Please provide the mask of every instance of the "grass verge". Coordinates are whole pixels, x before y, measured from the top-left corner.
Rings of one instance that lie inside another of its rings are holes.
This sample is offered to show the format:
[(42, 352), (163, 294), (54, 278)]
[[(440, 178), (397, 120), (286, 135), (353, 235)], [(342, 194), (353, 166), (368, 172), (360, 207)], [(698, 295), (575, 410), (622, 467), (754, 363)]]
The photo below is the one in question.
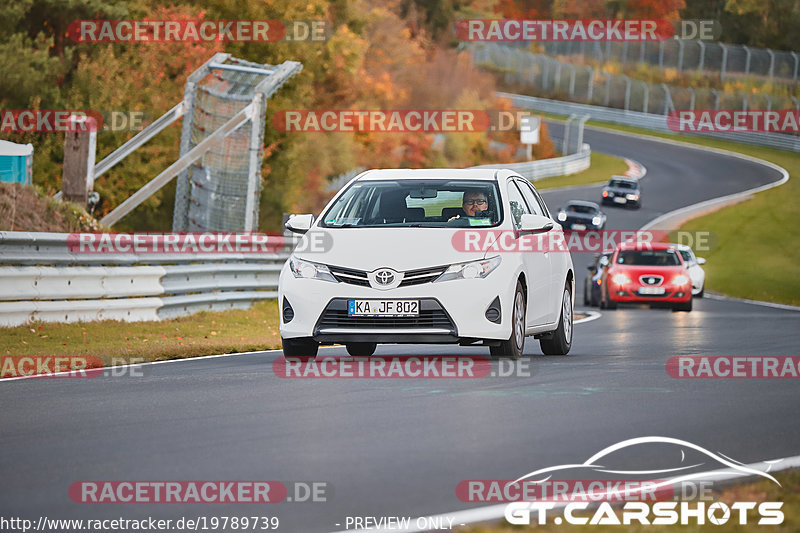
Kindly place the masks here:
[(161, 321), (135, 322), (104, 321), (67, 324), (36, 322), (23, 326), (0, 329), (0, 358), (14, 357), (93, 356), (102, 360), (104, 366), (133, 362), (137, 363), (218, 354), (281, 348), (278, 317), (278, 307), (274, 299), (254, 304), (250, 309), (207, 312)]
[[(758, 481), (734, 485), (714, 495), (714, 500), (723, 502), (729, 505), (734, 502), (763, 502), (768, 501), (783, 502), (782, 511), (784, 515), (783, 524), (776, 526), (760, 526), (760, 528), (779, 533), (800, 531), (800, 471), (793, 470), (774, 475), (782, 485), (780, 486), (769, 480), (762, 479)], [(730, 520), (726, 524), (718, 525), (709, 524), (701, 525), (631, 525), (627, 526), (611, 525), (604, 526), (570, 525), (566, 524), (556, 525), (550, 523), (538, 526), (513, 526), (503, 522), (497, 525), (476, 526), (458, 529), (459, 533), (519, 533), (525, 531), (569, 533), (586, 532), (588, 527), (592, 532), (609, 532), (630, 531), (654, 533), (670, 533), (676, 531), (692, 532), (710, 530), (721, 533), (741, 533), (760, 529), (756, 524), (759, 516), (757, 510), (750, 510), (748, 514), (748, 524), (738, 525), (738, 512), (732, 511)], [(591, 517), (591, 511), (579, 511), (577, 515)], [(559, 514), (548, 516), (549, 523)], [(617, 516), (621, 517), (621, 511), (617, 510)], [(536, 517), (532, 514), (532, 521), (536, 522)]]
[[(714, 232), (718, 243), (714, 250), (701, 254), (709, 260), (706, 265), (706, 288), (731, 296), (800, 306), (800, 279), (797, 275), (797, 266), (800, 262), (800, 233), (793, 231), (796, 224), (797, 205), (800, 198), (800, 154), (786, 151), (715, 139), (685, 135), (665, 133), (589, 120), (589, 126), (680, 141), (740, 153), (772, 162), (786, 169), (791, 177), (785, 185), (759, 193), (749, 200), (688, 221), (680, 229), (690, 231), (702, 230)], [(556, 120), (564, 120), (561, 116), (543, 115)]]
[(623, 159), (613, 156), (597, 152), (592, 152), (591, 157), (591, 164), (590, 168), (576, 174), (546, 178), (536, 181), (535, 185), (538, 190), (543, 190), (562, 187), (593, 184), (603, 182), (607, 182), (611, 175), (622, 175), (628, 170), (628, 166)]

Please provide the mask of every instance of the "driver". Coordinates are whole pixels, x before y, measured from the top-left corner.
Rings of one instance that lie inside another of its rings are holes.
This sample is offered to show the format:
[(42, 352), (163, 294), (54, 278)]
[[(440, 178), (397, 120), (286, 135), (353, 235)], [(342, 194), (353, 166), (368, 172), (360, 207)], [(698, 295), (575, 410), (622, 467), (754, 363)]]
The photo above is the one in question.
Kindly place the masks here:
[[(488, 207), (488, 200), (486, 195), (483, 191), (475, 190), (467, 191), (463, 194), (462, 205), (462, 209), (465, 217), (473, 217), (478, 216), (478, 212), (486, 211)], [(461, 215), (457, 215), (448, 219), (448, 222), (462, 217)]]

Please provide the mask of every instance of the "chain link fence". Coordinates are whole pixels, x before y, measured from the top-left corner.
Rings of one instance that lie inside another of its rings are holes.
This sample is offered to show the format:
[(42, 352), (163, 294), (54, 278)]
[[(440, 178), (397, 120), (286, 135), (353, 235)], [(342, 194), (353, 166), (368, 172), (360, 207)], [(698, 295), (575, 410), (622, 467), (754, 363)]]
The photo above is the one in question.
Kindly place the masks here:
[(625, 41), (585, 42), (560, 41), (543, 43), (547, 55), (576, 56), (593, 59), (601, 62), (613, 61), (625, 64), (647, 63), (662, 68), (674, 68), (680, 72), (693, 70), (718, 75), (723, 79), (730, 76), (750, 76), (766, 78), (771, 81), (797, 84), (800, 64), (800, 57), (795, 51), (781, 51), (708, 41), (688, 40), (674, 38), (662, 41), (645, 41), (637, 43)]
[[(676, 110), (722, 109), (737, 110), (761, 109), (766, 110), (800, 110), (800, 101), (793, 97), (789, 98), (770, 95), (766, 93), (745, 93), (663, 84), (652, 84), (621, 74), (614, 74), (596, 69), (591, 66), (565, 62), (543, 54), (532, 53), (518, 47), (502, 45), (495, 43), (480, 43), (470, 47), (474, 64), (501, 72), (505, 83), (530, 86), (537, 95), (601, 106), (653, 114), (665, 115)], [(555, 43), (568, 52), (571, 44), (573, 50), (611, 50), (612, 44), (618, 48), (625, 49), (624, 43), (608, 43), (585, 43), (569, 42)], [(642, 48), (638, 44), (627, 47), (629, 57), (631, 49), (638, 48), (640, 57), (660, 53), (652, 48), (658, 47), (660, 43), (643, 43)]]

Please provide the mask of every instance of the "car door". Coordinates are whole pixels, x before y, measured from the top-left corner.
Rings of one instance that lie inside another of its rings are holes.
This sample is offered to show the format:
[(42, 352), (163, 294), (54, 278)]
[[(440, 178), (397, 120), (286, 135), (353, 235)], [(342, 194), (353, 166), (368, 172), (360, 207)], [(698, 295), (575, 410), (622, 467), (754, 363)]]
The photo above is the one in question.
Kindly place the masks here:
[[(524, 237), (533, 241), (532, 251), (516, 251), (511, 253), (518, 254), (522, 264), (528, 289), (526, 328), (532, 327), (552, 322), (550, 284), (551, 277), (550, 254), (541, 243), (542, 235), (528, 236)], [(533, 213), (515, 179), (508, 179), (507, 184), (507, 192), (510, 210), (517, 240), (522, 236), (518, 232), (522, 215)], [(542, 214), (540, 208), (536, 214)]]
[[(562, 250), (554, 249), (550, 246), (550, 252), (545, 253), (549, 260), (550, 275), (549, 280), (549, 290), (548, 295), (550, 306), (547, 311), (548, 323), (557, 321), (560, 315), (562, 289), (565, 282), (569, 263), (568, 252), (566, 248)], [(542, 198), (527, 180), (521, 179), (517, 181), (525, 198), (531, 206), (533, 212), (547, 217), (552, 218)], [(552, 234), (541, 234), (538, 238), (552, 244), (556, 242)], [(551, 232), (559, 231), (554, 228)]]

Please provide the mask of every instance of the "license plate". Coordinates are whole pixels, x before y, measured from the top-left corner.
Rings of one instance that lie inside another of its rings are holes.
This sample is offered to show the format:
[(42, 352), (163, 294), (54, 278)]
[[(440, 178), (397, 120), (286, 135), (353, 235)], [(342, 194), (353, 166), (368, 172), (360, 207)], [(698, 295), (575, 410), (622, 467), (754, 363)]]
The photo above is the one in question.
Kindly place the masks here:
[(586, 225), (582, 224), (572, 224), (572, 229), (575, 230), (580, 230), (578, 231), (586, 230)]
[(664, 287), (640, 287), (639, 294), (644, 295), (662, 295), (666, 292)]
[(395, 317), (402, 317), (409, 316), (414, 317), (419, 315), (419, 300), (348, 300), (348, 315), (353, 316), (372, 316)]
[(612, 200), (617, 203), (624, 204), (627, 202), (626, 198), (622, 197), (616, 197)]

